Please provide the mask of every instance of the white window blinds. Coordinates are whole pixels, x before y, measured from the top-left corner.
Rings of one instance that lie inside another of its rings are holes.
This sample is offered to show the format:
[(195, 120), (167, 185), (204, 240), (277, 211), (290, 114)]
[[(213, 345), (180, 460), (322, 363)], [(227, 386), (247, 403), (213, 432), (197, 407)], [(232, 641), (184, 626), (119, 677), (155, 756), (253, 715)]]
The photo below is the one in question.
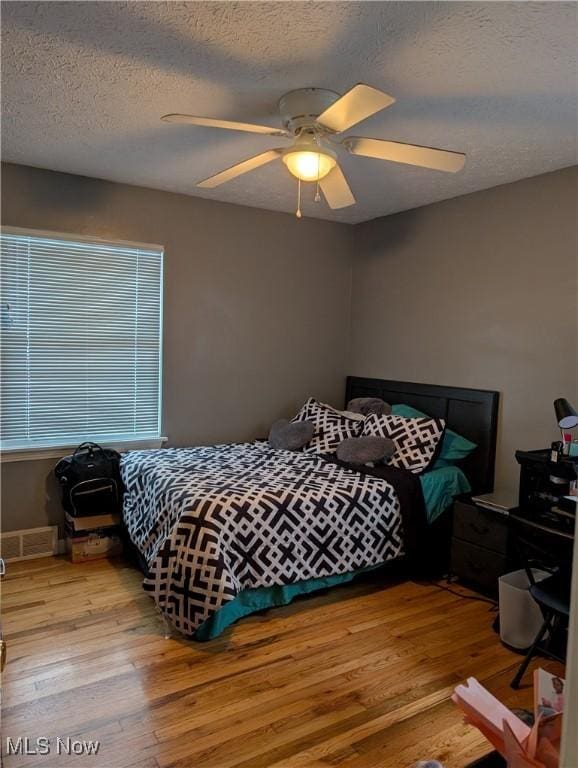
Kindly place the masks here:
[(0, 424), (2, 449), (70, 445), (86, 440), (106, 442), (152, 438), (160, 436), (162, 284), (163, 251), (159, 247), (98, 242), (80, 238), (3, 229), (0, 239), (1, 271), (1, 377)]

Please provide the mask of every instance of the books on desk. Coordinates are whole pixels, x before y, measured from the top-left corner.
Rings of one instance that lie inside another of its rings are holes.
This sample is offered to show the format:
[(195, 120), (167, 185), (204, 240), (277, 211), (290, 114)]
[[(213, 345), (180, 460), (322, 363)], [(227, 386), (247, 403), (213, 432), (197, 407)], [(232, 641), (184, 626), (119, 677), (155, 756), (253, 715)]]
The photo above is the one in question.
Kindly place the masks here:
[(472, 497), (473, 502), (477, 505), (505, 515), (509, 514), (510, 510), (515, 508), (519, 505), (517, 499), (512, 492), (505, 490), (500, 490), (492, 493), (483, 494)]

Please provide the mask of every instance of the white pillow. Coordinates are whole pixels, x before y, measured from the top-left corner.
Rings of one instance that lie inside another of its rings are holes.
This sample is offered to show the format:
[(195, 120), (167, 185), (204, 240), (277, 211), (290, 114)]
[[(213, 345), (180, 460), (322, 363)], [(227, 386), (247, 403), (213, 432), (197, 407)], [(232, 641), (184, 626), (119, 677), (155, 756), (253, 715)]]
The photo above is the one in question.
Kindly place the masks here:
[(363, 427), (363, 435), (385, 437), (390, 438), (395, 443), (396, 449), (388, 464), (393, 466), (410, 471), (415, 474), (421, 474), (431, 466), (437, 457), (445, 430), (445, 421), (441, 419), (428, 417), (408, 418), (391, 414), (378, 416), (371, 413), (365, 420)]
[(365, 419), (360, 420), (346, 415), (330, 406), (319, 402), (313, 398), (309, 398), (292, 421), (312, 421), (315, 427), (313, 438), (304, 448), (304, 452), (322, 454), (335, 452), (339, 444), (345, 439), (360, 436)]
[(356, 421), (364, 421), (366, 417), (365, 415), (356, 412), (345, 410), (341, 411), (336, 409), (330, 405), (325, 403), (321, 403), (319, 404), (331, 410), (332, 410), (346, 418), (352, 419)]

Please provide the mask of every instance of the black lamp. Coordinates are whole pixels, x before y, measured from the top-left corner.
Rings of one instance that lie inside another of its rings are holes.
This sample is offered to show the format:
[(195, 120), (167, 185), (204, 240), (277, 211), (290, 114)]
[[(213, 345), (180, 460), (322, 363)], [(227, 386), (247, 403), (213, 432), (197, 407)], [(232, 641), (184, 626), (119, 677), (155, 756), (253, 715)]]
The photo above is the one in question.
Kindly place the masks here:
[(559, 398), (554, 401), (554, 408), (555, 410), (557, 423), (561, 430), (573, 429), (578, 426), (578, 414), (571, 404), (564, 398)]

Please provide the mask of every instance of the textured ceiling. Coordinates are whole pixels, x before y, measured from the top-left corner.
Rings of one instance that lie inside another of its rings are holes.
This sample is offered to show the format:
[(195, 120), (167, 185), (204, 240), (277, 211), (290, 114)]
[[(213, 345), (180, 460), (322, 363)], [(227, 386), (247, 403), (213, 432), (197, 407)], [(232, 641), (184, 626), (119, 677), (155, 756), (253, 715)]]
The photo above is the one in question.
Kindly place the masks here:
[(359, 81), (381, 88), (398, 98), (393, 106), (353, 128), (350, 133), (457, 150), (468, 154), (466, 169), (456, 175), (343, 155), (341, 162), (358, 202), (356, 206), (332, 213), (324, 203), (314, 204), (308, 184), (303, 214), (347, 222), (357, 222), (576, 164), (576, 3), (381, 2), (3, 2), (2, 55), (3, 156), (5, 160), (291, 213), (296, 207), (296, 181), (279, 161), (213, 190), (198, 190), (194, 183), (242, 159), (284, 142), (275, 138), (159, 122), (160, 116), (171, 111), (278, 125), (277, 101), (285, 91), (315, 85), (343, 92)]

